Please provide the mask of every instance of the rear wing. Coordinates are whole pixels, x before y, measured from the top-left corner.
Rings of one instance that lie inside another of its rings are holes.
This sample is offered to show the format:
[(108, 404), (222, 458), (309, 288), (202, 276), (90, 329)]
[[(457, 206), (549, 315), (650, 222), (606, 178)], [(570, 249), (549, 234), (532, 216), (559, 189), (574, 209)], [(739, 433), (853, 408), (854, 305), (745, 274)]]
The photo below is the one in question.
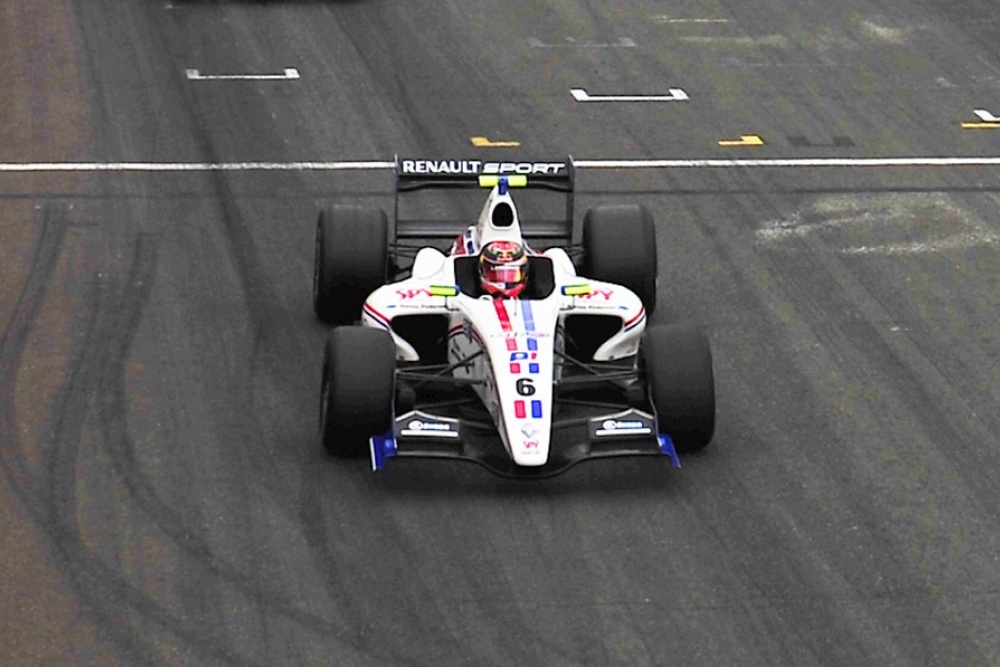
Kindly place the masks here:
[[(397, 156), (395, 163), (395, 195), (391, 239), (417, 239), (452, 238), (474, 222), (477, 217), (444, 219), (427, 214), (411, 215), (401, 204), (401, 195), (424, 190), (465, 190), (474, 191), (494, 186), (501, 177), (506, 177), (510, 187), (528, 191), (546, 191), (565, 196), (565, 205), (540, 217), (535, 216), (529, 206), (524, 208), (519, 205), (522, 232), (526, 238), (557, 241), (572, 244), (579, 243), (581, 234), (574, 224), (574, 199), (575, 167), (570, 156), (564, 161), (507, 161), (474, 159), (442, 160), (401, 158)], [(477, 199), (476, 212), (481, 207), (488, 193)]]

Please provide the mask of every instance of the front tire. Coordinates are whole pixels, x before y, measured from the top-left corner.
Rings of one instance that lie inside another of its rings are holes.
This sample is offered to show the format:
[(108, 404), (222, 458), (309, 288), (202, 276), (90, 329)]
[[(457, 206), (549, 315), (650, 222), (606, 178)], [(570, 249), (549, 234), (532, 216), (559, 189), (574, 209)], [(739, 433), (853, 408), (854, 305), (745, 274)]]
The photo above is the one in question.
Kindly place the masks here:
[(656, 306), (657, 253), (653, 218), (648, 209), (640, 205), (611, 205), (597, 207), (586, 211), (583, 226), (583, 240), (585, 255), (584, 272), (587, 277), (624, 286), (634, 292), (641, 300), (648, 314), (652, 314)]
[(356, 206), (337, 205), (323, 210), (319, 214), (316, 230), (313, 287), (313, 311), (322, 322), (333, 325), (346, 325), (359, 321), (364, 303), (372, 292), (386, 282), (388, 255), (388, 223), (385, 213), (381, 209)]
[(357, 326), (335, 327), (330, 333), (325, 347), (320, 412), (320, 437), (326, 452), (339, 457), (363, 456), (368, 450), (369, 437), (386, 433), (392, 428), (395, 369), (395, 345), (390, 335), (383, 330)]
[(688, 452), (702, 449), (711, 442), (715, 425), (715, 393), (711, 351), (707, 336), (698, 328), (687, 326), (651, 326), (644, 333), (640, 351), (649, 395), (656, 412), (659, 432), (669, 435), (678, 451)]

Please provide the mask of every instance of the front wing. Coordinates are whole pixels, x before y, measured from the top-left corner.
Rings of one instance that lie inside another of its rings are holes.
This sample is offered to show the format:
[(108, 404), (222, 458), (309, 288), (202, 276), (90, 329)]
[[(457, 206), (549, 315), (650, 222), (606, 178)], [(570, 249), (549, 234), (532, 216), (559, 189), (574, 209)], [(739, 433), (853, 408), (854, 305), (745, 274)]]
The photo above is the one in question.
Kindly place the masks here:
[(371, 438), (371, 460), (374, 471), (384, 469), (390, 459), (400, 458), (449, 459), (475, 463), (505, 478), (538, 479), (555, 476), (584, 461), (624, 456), (668, 456), (674, 467), (681, 467), (672, 441), (668, 435), (657, 433), (653, 416), (635, 408), (606, 414), (553, 421), (549, 459), (544, 466), (531, 467), (516, 465), (505, 450), (495, 428), (490, 424), (436, 415), (418, 409), (397, 417), (392, 432)]

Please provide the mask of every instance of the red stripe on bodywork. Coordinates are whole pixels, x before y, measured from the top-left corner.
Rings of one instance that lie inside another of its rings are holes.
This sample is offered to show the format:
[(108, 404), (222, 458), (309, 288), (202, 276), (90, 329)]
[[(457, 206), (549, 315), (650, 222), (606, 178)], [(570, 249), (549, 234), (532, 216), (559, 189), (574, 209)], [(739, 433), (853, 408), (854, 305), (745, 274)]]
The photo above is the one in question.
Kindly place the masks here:
[(625, 322), (624, 327), (627, 328), (638, 321), (642, 317), (646, 314), (643, 306), (636, 316)]
[(505, 301), (502, 299), (495, 298), (492, 299), (501, 327), (504, 332), (510, 332), (512, 329), (510, 318), (505, 305)]
[(391, 328), (390, 320), (366, 302), (363, 307), (363, 310), (379, 324), (387, 329)]

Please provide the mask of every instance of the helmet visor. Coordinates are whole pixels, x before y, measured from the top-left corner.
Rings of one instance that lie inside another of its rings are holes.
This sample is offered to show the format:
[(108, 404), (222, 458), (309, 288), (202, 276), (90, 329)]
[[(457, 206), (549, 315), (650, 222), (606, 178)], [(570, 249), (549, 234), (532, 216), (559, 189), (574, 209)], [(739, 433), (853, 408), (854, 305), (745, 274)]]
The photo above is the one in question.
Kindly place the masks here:
[(484, 278), (490, 282), (497, 283), (516, 284), (522, 282), (525, 274), (523, 266), (513, 265), (502, 265), (487, 268)]

